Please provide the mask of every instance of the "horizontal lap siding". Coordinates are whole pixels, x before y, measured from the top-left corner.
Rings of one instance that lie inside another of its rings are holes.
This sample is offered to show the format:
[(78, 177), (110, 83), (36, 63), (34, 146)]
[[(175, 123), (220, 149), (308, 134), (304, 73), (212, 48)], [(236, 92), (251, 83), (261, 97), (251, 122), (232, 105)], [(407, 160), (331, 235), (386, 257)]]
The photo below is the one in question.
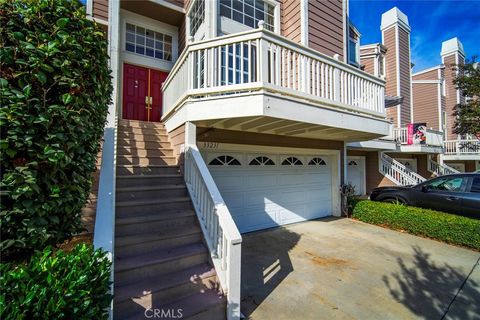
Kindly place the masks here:
[[(396, 61), (396, 49), (395, 32), (395, 28), (391, 27), (383, 32), (384, 36), (384, 45), (388, 48), (385, 56), (386, 70), (386, 77), (385, 94), (389, 96), (397, 96), (397, 84)], [(397, 123), (397, 107), (391, 107), (387, 109), (387, 117), (390, 121), (392, 119), (395, 126)]]
[[(186, 27), (186, 14), (183, 19), (179, 28), (179, 40), (178, 47), (179, 45), (178, 52), (179, 56), (180, 56), (184, 49), (186, 45), (187, 32)], [(184, 4), (185, 11), (186, 13), (191, 2), (191, 0), (182, 1)]]
[(455, 76), (455, 72), (451, 69), (451, 65), (455, 63), (455, 55), (453, 54), (444, 58), (445, 70), (445, 83), (446, 87), (445, 106), (445, 110), (447, 119), (447, 139), (451, 140), (452, 139), (456, 139), (457, 135), (453, 133), (454, 124), (454, 120), (453, 111), (454, 107), (457, 103), (457, 93), (454, 85), (452, 82)]
[(403, 98), (401, 109), (401, 125), (404, 126), (411, 122), (411, 77), (410, 54), (410, 49), (408, 32), (407, 32), (399, 26), (398, 30), (399, 34), (399, 53), (400, 61), (399, 59), (400, 67), (400, 94)]
[(440, 130), (439, 123), (438, 100), (438, 84), (423, 84), (413, 83), (413, 91), (414, 121), (418, 123), (419, 122), (426, 122), (428, 127), (430, 127), (436, 130)]
[(98, 18), (103, 20), (108, 21), (108, 0), (93, 0), (93, 4), (92, 6), (93, 10), (93, 14), (92, 14), (94, 18)]
[(438, 69), (434, 69), (436, 70), (433, 70), (416, 75), (412, 77), (414, 81), (417, 80), (439, 80), (438, 75)]
[(301, 38), (301, 28), (300, 5), (300, 0), (283, 0), (281, 4), (281, 34), (287, 38), (296, 42), (300, 44)]
[(364, 71), (372, 75), (375, 75), (375, 69), (374, 64), (375, 58), (373, 55), (372, 57), (364, 58), (361, 61), (361, 63), (364, 67)]
[(327, 1), (309, 1), (308, 10), (308, 26), (309, 32), (308, 36), (309, 42), (309, 47), (330, 56), (337, 54), (343, 59), (343, 40), (344, 36), (343, 23), (343, 12), (342, 1), (334, 0), (329, 0)]

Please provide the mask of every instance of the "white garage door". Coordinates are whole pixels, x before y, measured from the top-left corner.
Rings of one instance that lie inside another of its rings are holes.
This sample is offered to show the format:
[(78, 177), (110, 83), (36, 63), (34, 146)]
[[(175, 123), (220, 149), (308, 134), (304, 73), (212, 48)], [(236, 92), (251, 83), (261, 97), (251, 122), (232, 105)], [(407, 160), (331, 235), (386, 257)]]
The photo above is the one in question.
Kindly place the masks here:
[(365, 157), (357, 156), (353, 157), (347, 157), (347, 182), (355, 187), (356, 194), (362, 195), (365, 194)]
[(331, 156), (319, 155), (312, 156), (296, 155), (254, 154), (216, 151), (206, 153), (206, 161), (213, 177), (241, 233), (332, 215), (332, 191)]

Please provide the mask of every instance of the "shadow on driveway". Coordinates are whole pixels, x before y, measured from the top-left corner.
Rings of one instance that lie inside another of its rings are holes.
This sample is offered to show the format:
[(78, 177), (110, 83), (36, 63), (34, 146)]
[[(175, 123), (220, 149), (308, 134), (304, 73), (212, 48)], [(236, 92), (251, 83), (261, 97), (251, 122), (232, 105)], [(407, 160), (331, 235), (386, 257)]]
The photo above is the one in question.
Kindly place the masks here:
[[(413, 260), (408, 267), (403, 258), (397, 258), (397, 262), (399, 266), (399, 271), (393, 272), (390, 277), (384, 275), (383, 280), (388, 288), (392, 297), (412, 311), (412, 313), (422, 318), (429, 319), (456, 319), (460, 320), (469, 319), (480, 319), (480, 284), (471, 278), (466, 281), (465, 273), (460, 273), (448, 264), (438, 265), (430, 259), (430, 254), (426, 253), (418, 246), (413, 246)], [(453, 310), (449, 310), (454, 300), (465, 307), (457, 307)], [(459, 284), (464, 284), (460, 295)]]

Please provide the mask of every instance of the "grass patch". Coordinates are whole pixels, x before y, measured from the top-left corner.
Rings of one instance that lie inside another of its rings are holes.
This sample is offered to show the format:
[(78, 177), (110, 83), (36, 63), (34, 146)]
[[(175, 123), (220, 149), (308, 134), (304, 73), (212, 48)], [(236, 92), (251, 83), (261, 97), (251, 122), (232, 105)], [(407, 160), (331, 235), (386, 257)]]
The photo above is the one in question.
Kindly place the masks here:
[(446, 242), (452, 244), (468, 247), (480, 251), (480, 220), (473, 219), (461, 216), (450, 214), (428, 209), (413, 207), (397, 204), (369, 201), (361, 201), (355, 206), (352, 217), (361, 221), (390, 228), (396, 230), (401, 230), (416, 235), (430, 238)]

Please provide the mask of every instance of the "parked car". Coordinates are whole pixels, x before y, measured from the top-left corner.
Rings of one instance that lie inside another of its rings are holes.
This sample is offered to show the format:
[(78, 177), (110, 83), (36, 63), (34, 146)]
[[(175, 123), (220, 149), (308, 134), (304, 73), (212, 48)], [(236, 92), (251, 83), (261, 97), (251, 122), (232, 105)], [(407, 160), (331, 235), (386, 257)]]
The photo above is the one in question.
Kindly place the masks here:
[(393, 202), (399, 202), (408, 205), (426, 208), (473, 217), (480, 218), (480, 173), (466, 173), (458, 174), (446, 175), (431, 179), (414, 186), (408, 186), (404, 187), (400, 186), (375, 188), (370, 195), (370, 200), (376, 201)]

